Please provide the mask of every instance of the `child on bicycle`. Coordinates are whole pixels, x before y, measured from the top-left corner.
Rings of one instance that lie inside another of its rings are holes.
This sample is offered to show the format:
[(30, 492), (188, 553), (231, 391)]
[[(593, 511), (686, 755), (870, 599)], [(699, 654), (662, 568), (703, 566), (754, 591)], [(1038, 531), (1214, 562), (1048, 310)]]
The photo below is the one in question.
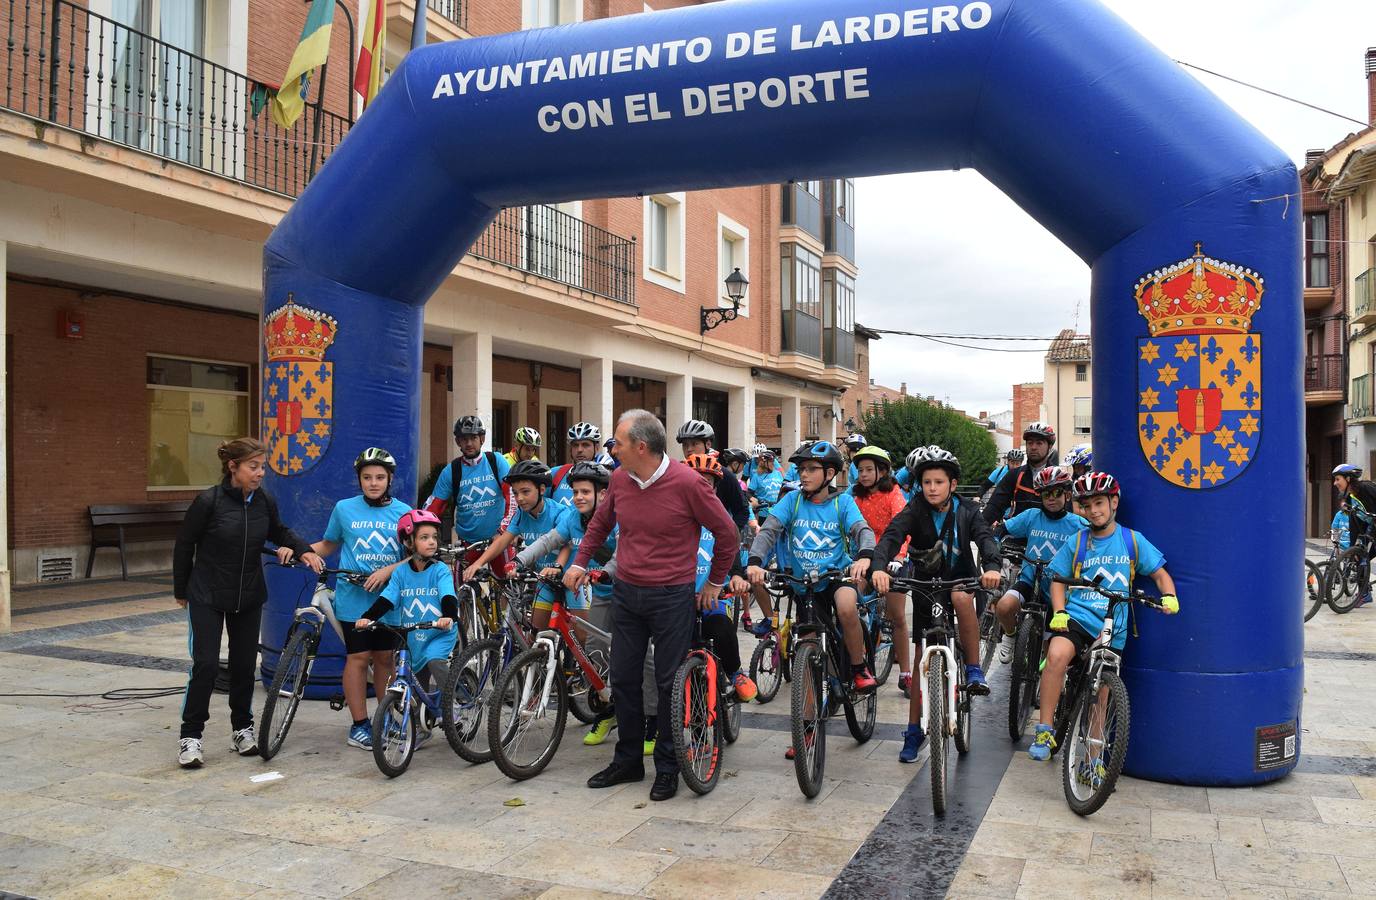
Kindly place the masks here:
[[(438, 629), (413, 631), (406, 638), (412, 669), (423, 686), (433, 678), (435, 684), (443, 684), (448, 672), (448, 662), (457, 641), (457, 630), (453, 626), (458, 613), (456, 592), (451, 569), (437, 559), (441, 522), (435, 514), (424, 510), (411, 510), (400, 518), (396, 531), (397, 540), (407, 553), (405, 564), (396, 568), (380, 596), (356, 621), (357, 630), (367, 630), (394, 610), (398, 611), (403, 626), (435, 621)], [(418, 738), (417, 745), (430, 736), (427, 730)]]
[[(517, 510), (505, 527), (476, 560), (463, 570), (462, 581), (467, 582), (473, 579), (481, 567), (504, 555), (519, 536), (526, 546), (533, 545), (546, 534), (556, 529), (566, 516), (573, 512), (569, 506), (547, 497), (552, 485), (551, 470), (539, 460), (528, 460), (513, 467), (503, 480), (509, 487), (515, 499)], [(533, 620), (537, 628), (546, 627), (553, 607), (553, 589), (543, 585), (534, 606)], [(535, 559), (535, 565), (541, 568), (553, 567), (557, 560), (558, 552), (549, 552)]]
[[(908, 504), (892, 475), (892, 461), (887, 451), (876, 445), (868, 445), (856, 451), (852, 457), (852, 464), (856, 467), (857, 477), (848, 490), (876, 535), (882, 535), (890, 523)], [(906, 620), (906, 594), (891, 590), (885, 596), (888, 616), (893, 628), (893, 647), (898, 657), (899, 667), (898, 686), (905, 697), (909, 696), (911, 683), (911, 650)], [(896, 561), (906, 560), (906, 542), (898, 552)]]
[(754, 460), (754, 466), (748, 481), (748, 490), (752, 508), (757, 509), (761, 507), (770, 508), (778, 501), (784, 474), (778, 470), (775, 453), (761, 445), (756, 445), (757, 454)]
[[(340, 551), (339, 569), (370, 575), (362, 588), (342, 578), (337, 580), (333, 604), (335, 616), (343, 631), (346, 657), (342, 681), (343, 692), (352, 720), (346, 744), (366, 750), (372, 749), (372, 737), (366, 702), (368, 667), (372, 665), (375, 694), (379, 697), (390, 682), (396, 639), (389, 631), (359, 631), (355, 622), (374, 602), (403, 557), (394, 535), (399, 521), (412, 507), (390, 495), (396, 468), (396, 461), (387, 450), (370, 446), (353, 462), (361, 493), (335, 504), (322, 539), (311, 545), (313, 551), (323, 558)], [(388, 624), (400, 624), (400, 614), (392, 613), (387, 618)]]
[[(976, 569), (969, 545), (973, 542), (979, 547), (979, 563), (984, 572), (977, 577), (984, 588), (992, 591), (999, 585), (1001, 564), (997, 540), (975, 504), (962, 502), (954, 494), (962, 470), (958, 459), (943, 448), (933, 445), (912, 451), (907, 461), (916, 489), (921, 491), (892, 521), (880, 539), (874, 557), (872, 581), (876, 591), (888, 593), (892, 582), (888, 568), (906, 539), (910, 556), (942, 544), (946, 550), (940, 575), (942, 579), (976, 578)], [(951, 597), (959, 627), (960, 647), (966, 666), (967, 691), (973, 696), (986, 696), (990, 690), (979, 663), (979, 627), (973, 593), (952, 590)], [(908, 728), (904, 731), (904, 745), (899, 754), (900, 762), (915, 762), (925, 737), (921, 727), (922, 691), (911, 691)], [(912, 634), (915, 643), (922, 639), (924, 612), (915, 598)]]
[[(1349, 539), (1354, 540), (1371, 534), (1373, 530), (1373, 518), (1376, 514), (1376, 483), (1362, 480), (1363, 470), (1359, 467), (1344, 463), (1334, 468), (1332, 475), (1333, 486), (1340, 493), (1340, 509), (1348, 515)], [(1359, 574), (1362, 593), (1357, 598), (1353, 608), (1371, 603), (1369, 559), (1362, 561)]]
[[(1166, 569), (1164, 557), (1144, 536), (1116, 523), (1121, 487), (1108, 472), (1089, 472), (1073, 482), (1073, 495), (1089, 524), (1059, 549), (1050, 566), (1051, 575), (1060, 578), (1086, 578), (1100, 582), (1107, 589), (1129, 592), (1136, 575), (1150, 576), (1160, 593), (1163, 611), (1172, 615), (1180, 610), (1173, 581)], [(1053, 634), (1048, 646), (1040, 687), (1040, 722), (1028, 754), (1033, 760), (1048, 760), (1056, 747), (1053, 718), (1064, 684), (1065, 673), (1072, 661), (1098, 638), (1109, 611), (1109, 601), (1102, 594), (1087, 588), (1072, 588), (1053, 580), (1050, 595), (1053, 614), (1048, 625)], [(1127, 637), (1127, 615), (1116, 617), (1110, 647), (1122, 651)]]
[[(995, 534), (1000, 537), (1006, 535), (1024, 543), (1026, 556), (1048, 563), (1066, 542), (1089, 525), (1084, 518), (1068, 511), (1073, 474), (1068, 467), (1047, 466), (1037, 472), (1032, 482), (1042, 502), (1042, 508), (1032, 507), (996, 525)], [(1018, 580), (999, 600), (996, 606), (996, 613), (1003, 630), (998, 659), (1001, 664), (1008, 664), (1013, 656), (1019, 612), (1024, 602), (1034, 596), (1034, 590), (1039, 587), (1043, 601), (1050, 596), (1051, 580), (1045, 569), (1040, 585), (1033, 585), (1036, 569), (1031, 563), (1023, 563)]]

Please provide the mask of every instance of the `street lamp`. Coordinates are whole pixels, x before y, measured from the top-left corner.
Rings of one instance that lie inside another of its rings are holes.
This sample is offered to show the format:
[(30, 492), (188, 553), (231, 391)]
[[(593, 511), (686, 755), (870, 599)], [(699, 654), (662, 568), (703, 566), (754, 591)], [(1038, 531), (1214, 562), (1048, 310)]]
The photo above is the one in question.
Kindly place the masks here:
[(848, 418), (844, 424), (848, 434), (854, 434), (858, 425), (853, 418)]
[(724, 323), (736, 319), (740, 311), (740, 305), (746, 294), (749, 282), (737, 266), (725, 280), (727, 296), (732, 302), (732, 307), (728, 309), (718, 308), (700, 308), (700, 333), (704, 334)]

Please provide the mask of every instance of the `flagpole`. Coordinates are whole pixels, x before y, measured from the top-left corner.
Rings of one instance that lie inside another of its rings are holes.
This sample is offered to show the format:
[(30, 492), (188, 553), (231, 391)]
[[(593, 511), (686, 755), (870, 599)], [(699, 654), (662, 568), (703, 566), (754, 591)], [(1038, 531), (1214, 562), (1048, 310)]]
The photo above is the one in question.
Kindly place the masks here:
[[(308, 174), (308, 182), (316, 172), (322, 138), (324, 97), (327, 83), (328, 59), (320, 68), (320, 80), (315, 108), (315, 119), (312, 132), (312, 146)], [(353, 100), (353, 73), (354, 65), (353, 58), (355, 38), (354, 23), (349, 10), (342, 0), (334, 0), (335, 6), (343, 12), (348, 30), (349, 55), (348, 68), (349, 80), (346, 87), (346, 102), (347, 118), (350, 126), (354, 125)]]
[(415, 50), (427, 44), (427, 32), (428, 20), (427, 0), (415, 0), (410, 50)]

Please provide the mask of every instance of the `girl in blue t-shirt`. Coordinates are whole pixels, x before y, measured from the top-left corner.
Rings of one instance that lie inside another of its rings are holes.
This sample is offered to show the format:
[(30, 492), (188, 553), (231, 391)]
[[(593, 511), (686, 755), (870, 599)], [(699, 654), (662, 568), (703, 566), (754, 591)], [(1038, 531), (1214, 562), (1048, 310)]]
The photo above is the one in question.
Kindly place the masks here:
[[(355, 621), (372, 605), (403, 556), (394, 534), (399, 520), (412, 507), (389, 495), (397, 463), (384, 448), (367, 448), (356, 458), (354, 466), (362, 494), (336, 503), (322, 539), (310, 546), (321, 558), (340, 552), (338, 568), (349, 572), (371, 573), (363, 588), (338, 578), (335, 589), (334, 612), (343, 632), (347, 655), (341, 684), (352, 721), (347, 738), (348, 746), (372, 749), (370, 720), (366, 703), (368, 666), (372, 664), (374, 691), (379, 697), (391, 679), (395, 636), (385, 631), (358, 631)], [(391, 617), (388, 621), (399, 622), (399, 617)]]

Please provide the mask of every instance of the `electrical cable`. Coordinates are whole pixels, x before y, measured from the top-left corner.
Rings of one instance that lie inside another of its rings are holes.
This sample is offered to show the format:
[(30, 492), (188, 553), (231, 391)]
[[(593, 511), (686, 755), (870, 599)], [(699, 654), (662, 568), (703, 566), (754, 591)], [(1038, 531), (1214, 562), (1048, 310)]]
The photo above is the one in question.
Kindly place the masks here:
[(1364, 128), (1368, 127), (1369, 123), (1269, 89), (1178, 59), (1171, 60), (1184, 67), (1196, 70), (1269, 95), (1281, 99), (1354, 123)]

